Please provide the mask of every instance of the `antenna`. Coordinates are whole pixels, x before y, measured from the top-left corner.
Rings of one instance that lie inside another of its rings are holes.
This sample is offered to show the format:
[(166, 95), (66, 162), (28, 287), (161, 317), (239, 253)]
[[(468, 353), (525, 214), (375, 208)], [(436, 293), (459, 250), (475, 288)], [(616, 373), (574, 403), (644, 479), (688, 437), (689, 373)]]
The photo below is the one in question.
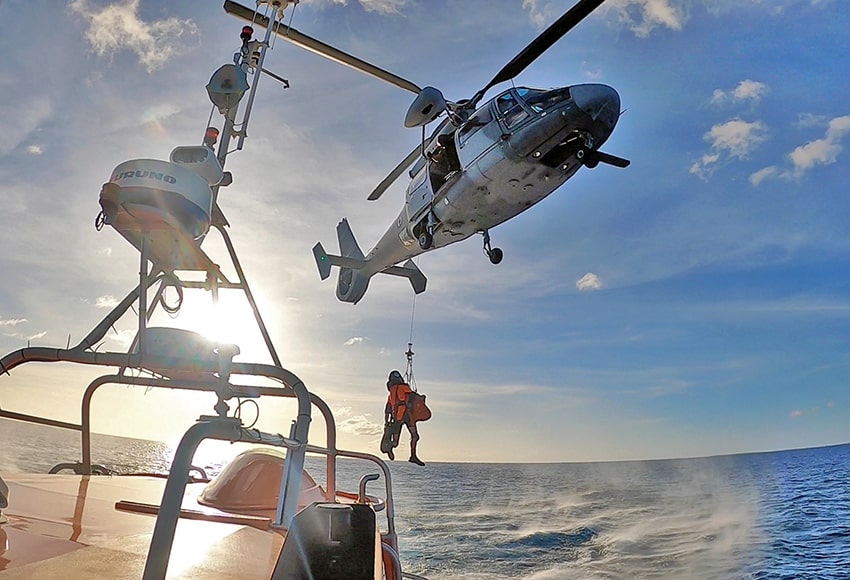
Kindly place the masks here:
[(271, 8), (273, 18), (270, 18), (265, 32), (265, 36), (262, 42), (252, 41), (253, 30), (252, 26), (245, 26), (241, 36), (243, 45), (240, 56), (242, 71), (253, 69), (255, 77), (253, 86), (248, 99), (240, 130), (233, 133), (238, 136), (237, 150), (242, 150), (247, 134), (247, 129), (260, 77), (260, 72), (264, 72), (282, 83), (285, 88), (289, 88), (289, 82), (281, 77), (262, 68), (267, 51), (270, 47), (270, 39), (272, 34), (279, 25), (285, 9), (288, 5), (297, 5), (301, 0), (257, 0), (257, 6), (264, 4)]

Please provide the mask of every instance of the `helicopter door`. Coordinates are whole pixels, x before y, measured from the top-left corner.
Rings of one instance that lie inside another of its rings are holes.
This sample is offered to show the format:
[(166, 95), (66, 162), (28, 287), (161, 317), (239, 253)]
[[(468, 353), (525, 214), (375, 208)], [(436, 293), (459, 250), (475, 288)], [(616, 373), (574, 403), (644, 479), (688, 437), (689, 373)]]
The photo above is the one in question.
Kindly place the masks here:
[(465, 124), (460, 127), (457, 132), (459, 148), (458, 153), (461, 165), (466, 168), (477, 158), (496, 144), (500, 133), (499, 127), (488, 127), (495, 119), (488, 104), (474, 113)]
[(408, 223), (412, 224), (419, 220), (421, 216), (431, 204), (433, 197), (433, 192), (429, 180), (425, 178), (428, 171), (428, 163), (413, 178), (408, 187), (405, 205), (407, 213)]

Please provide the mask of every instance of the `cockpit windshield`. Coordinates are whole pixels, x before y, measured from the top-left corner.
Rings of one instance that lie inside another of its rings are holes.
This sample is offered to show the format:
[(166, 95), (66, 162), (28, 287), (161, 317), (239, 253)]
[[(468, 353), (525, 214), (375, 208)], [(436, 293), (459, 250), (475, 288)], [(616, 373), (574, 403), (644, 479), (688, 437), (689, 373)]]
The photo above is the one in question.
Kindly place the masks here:
[(548, 110), (569, 99), (571, 95), (569, 87), (565, 87), (549, 90), (531, 89), (524, 86), (506, 91), (495, 99), (497, 109), (506, 127), (511, 128), (529, 118), (532, 113), (544, 114)]
[(570, 99), (570, 94), (569, 87), (559, 88), (547, 91), (522, 87), (517, 89), (517, 93), (524, 101), (528, 106), (538, 113), (553, 107), (565, 100)]

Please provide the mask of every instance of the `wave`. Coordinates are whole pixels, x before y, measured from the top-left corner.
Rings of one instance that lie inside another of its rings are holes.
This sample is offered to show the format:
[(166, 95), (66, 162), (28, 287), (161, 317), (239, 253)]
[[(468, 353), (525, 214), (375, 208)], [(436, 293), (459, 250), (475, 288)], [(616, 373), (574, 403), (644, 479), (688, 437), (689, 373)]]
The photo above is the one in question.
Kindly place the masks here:
[(553, 532), (539, 531), (528, 534), (514, 540), (501, 543), (499, 547), (508, 550), (520, 549), (539, 550), (551, 550), (577, 547), (589, 542), (598, 535), (593, 529), (586, 527), (581, 527), (571, 532)]

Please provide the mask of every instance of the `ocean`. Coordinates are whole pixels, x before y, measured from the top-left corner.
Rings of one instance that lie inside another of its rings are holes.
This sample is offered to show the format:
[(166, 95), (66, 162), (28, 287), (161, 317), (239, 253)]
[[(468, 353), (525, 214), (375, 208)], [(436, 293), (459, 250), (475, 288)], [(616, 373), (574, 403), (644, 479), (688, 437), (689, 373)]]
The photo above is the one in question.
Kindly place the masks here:
[[(529, 464), (430, 463), (424, 468), (401, 461), (391, 462), (397, 526), (404, 570), (436, 580), (673, 578), (678, 579), (850, 579), (850, 444), (820, 448), (691, 459), (624, 462)], [(47, 472), (54, 463), (79, 460), (79, 441), (76, 433), (0, 419), (0, 473), (15, 471)], [(163, 443), (106, 436), (93, 436), (94, 461), (121, 472), (167, 469), (171, 449)], [(343, 461), (339, 481), (351, 490), (355, 476)], [(213, 473), (222, 465), (209, 460), (202, 465)]]

